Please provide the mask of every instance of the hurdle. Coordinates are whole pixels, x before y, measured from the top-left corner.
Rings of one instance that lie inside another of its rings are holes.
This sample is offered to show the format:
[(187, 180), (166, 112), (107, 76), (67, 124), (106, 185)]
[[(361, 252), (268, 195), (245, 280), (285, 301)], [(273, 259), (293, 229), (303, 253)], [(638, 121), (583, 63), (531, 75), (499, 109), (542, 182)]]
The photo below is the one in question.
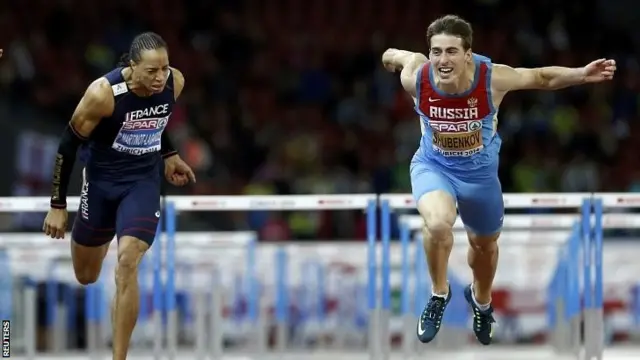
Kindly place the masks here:
[[(390, 268), (391, 214), (398, 209), (415, 209), (410, 195), (384, 194), (380, 196), (381, 216), (381, 247), (376, 244), (376, 196), (371, 194), (357, 195), (338, 195), (282, 196), (239, 196), (167, 197), (167, 210), (173, 206), (173, 210), (167, 211), (166, 219), (175, 218), (179, 212), (195, 211), (288, 210), (342, 210), (359, 209), (367, 211), (367, 264), (368, 276), (367, 299), (369, 314), (369, 333), (368, 350), (370, 359), (388, 359), (390, 355), (389, 330), (391, 299)], [(607, 208), (640, 207), (640, 196), (632, 194), (505, 194), (505, 208), (550, 208), (583, 209), (584, 200), (588, 199), (589, 216), (574, 216), (570, 218), (564, 215), (543, 218), (533, 215), (535, 220), (505, 216), (505, 228), (516, 228), (528, 221), (532, 228), (557, 227), (570, 229), (576, 220), (589, 219), (580, 223), (580, 236), (573, 236), (580, 240), (581, 248), (593, 249), (594, 254), (579, 261), (585, 268), (570, 277), (588, 280), (593, 296), (585, 296), (585, 305), (580, 310), (589, 326), (587, 343), (581, 352), (595, 353), (595, 359), (603, 347), (602, 339), (602, 259), (602, 228), (615, 227), (634, 222), (629, 214), (618, 215), (610, 214), (600, 216)], [(175, 281), (176, 263), (170, 264), (166, 258), (168, 250), (173, 246), (173, 253), (178, 254), (182, 245), (176, 246), (175, 237), (181, 237), (178, 244), (182, 244), (182, 235), (177, 234), (174, 227), (173, 235), (165, 234), (151, 250), (158, 249), (157, 254), (150, 254), (154, 273), (166, 275), (166, 282), (158, 275), (159, 287), (167, 290), (159, 293), (161, 298), (155, 305), (161, 304), (160, 310), (168, 312), (175, 311)], [(32, 197), (0, 198), (0, 212), (45, 212), (49, 207), (48, 198)], [(162, 339), (176, 331), (171, 326), (165, 327), (161, 322), (160, 328), (153, 329), (163, 335), (154, 337)], [(554, 297), (565, 302), (575, 299), (565, 291)], [(79, 198), (69, 198), (69, 211), (76, 211)], [(175, 356), (173, 350), (160, 348), (157, 354)], [(564, 232), (564, 240), (579, 232)], [(382, 250), (380, 265), (378, 267), (378, 250)], [(403, 305), (404, 312), (409, 313), (410, 306)], [(260, 306), (254, 305), (255, 314), (260, 312)], [(405, 269), (403, 273), (410, 272), (410, 262)], [(425, 286), (425, 279), (419, 279), (421, 286)], [(587, 275), (586, 267), (592, 269)], [(162, 261), (156, 263), (156, 256)], [(168, 241), (173, 241), (174, 245), (169, 245)], [(381, 284), (377, 282), (381, 274)], [(382, 290), (379, 295), (378, 284)], [(417, 263), (423, 260), (413, 260)]]
[[(595, 254), (595, 273), (601, 275), (596, 275), (596, 286), (588, 288), (589, 291), (601, 292), (594, 298), (602, 299), (602, 286), (601, 265), (602, 247), (601, 242), (602, 238), (601, 229), (592, 230), (591, 225), (591, 203), (594, 195), (590, 193), (549, 193), (547, 194), (504, 194), (504, 201), (505, 209), (543, 208), (552, 209), (580, 209), (582, 215), (569, 219), (565, 217), (533, 215), (529, 216), (505, 216), (504, 223), (505, 230), (516, 228), (552, 228), (565, 225), (580, 219), (584, 219), (582, 228), (583, 234), (583, 243), (587, 249), (595, 247), (601, 252)], [(386, 238), (390, 238), (389, 226), (384, 225), (391, 222), (391, 215), (394, 211), (402, 209), (415, 209), (415, 204), (411, 194), (382, 194), (380, 198), (382, 232), (381, 236), (384, 244)], [(601, 316), (594, 315), (589, 313), (593, 306), (590, 302), (584, 310), (585, 318), (590, 317), (589, 325), (596, 329), (587, 331), (589, 337), (585, 339), (585, 343), (597, 343), (598, 334), (602, 334), (598, 329), (603, 328)], [(422, 227), (421, 218), (416, 216), (401, 218), (401, 232), (405, 238), (410, 230)], [(587, 281), (587, 266), (593, 271), (591, 262), (586, 262), (584, 274)], [(461, 222), (457, 220), (455, 228), (458, 232), (464, 228)], [(584, 345), (588, 355), (596, 351), (589, 345)], [(598, 218), (603, 212), (596, 212), (595, 217), (596, 226), (599, 222)], [(567, 239), (571, 232), (565, 231), (563, 240)], [(389, 280), (384, 277), (389, 275), (383, 272), (383, 284)], [(600, 245), (592, 245), (600, 240)], [(383, 265), (387, 256), (383, 255)], [(405, 348), (406, 352), (410, 352), (410, 348)], [(383, 290), (383, 297), (388, 296)], [(600, 302), (600, 315), (602, 306)]]
[[(367, 241), (376, 244), (376, 224), (377, 196), (373, 194), (346, 195), (303, 195), (281, 196), (166, 196), (165, 220), (167, 224), (166, 240), (158, 242), (161, 244), (166, 242), (167, 246), (153, 246), (150, 251), (156, 253), (151, 255), (154, 278), (154, 297), (152, 315), (155, 332), (154, 358), (159, 359), (166, 355), (170, 359), (176, 359), (175, 342), (169, 338), (176, 332), (175, 319), (176, 310), (175, 297), (175, 267), (174, 256), (165, 253), (175, 254), (175, 218), (179, 212), (194, 211), (254, 211), (258, 210), (301, 211), (346, 210), (364, 210), (367, 214)], [(0, 212), (46, 212), (49, 208), (49, 199), (45, 197), (0, 197)], [(369, 329), (372, 334), (376, 334), (375, 317), (377, 313), (375, 294), (376, 290), (376, 280), (375, 267), (369, 276), (369, 292), (375, 295), (368, 297), (370, 313)], [(260, 305), (259, 294), (255, 293), (248, 298), (255, 300), (249, 306), (250, 317), (255, 321), (259, 319)], [(76, 212), (80, 199), (76, 197), (68, 197), (68, 211)], [(369, 338), (370, 352), (375, 356), (377, 342), (374, 336)], [(161, 312), (168, 313), (168, 326), (162, 326)], [(167, 348), (162, 348), (162, 341), (167, 338)], [(375, 252), (371, 252), (368, 258), (375, 258)], [(260, 330), (259, 323), (251, 327)], [(371, 261), (372, 266), (376, 261)]]

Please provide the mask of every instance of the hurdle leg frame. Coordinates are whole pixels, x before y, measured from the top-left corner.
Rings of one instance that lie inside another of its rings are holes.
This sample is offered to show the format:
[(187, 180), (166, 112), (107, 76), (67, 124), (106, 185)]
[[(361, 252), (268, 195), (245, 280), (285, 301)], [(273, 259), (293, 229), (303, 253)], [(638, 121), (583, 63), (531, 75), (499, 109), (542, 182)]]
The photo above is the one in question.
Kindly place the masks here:
[[(584, 352), (586, 360), (602, 360), (604, 349), (604, 320), (602, 290), (602, 252), (603, 230), (602, 226), (603, 208), (603, 199), (592, 196), (589, 201), (585, 200), (583, 207), (583, 214), (589, 217), (583, 221), (584, 293), (584, 308), (583, 312), (584, 320)], [(594, 213), (595, 223), (591, 223), (591, 214)]]
[(203, 290), (197, 290), (194, 297), (195, 302), (194, 306), (196, 315), (194, 320), (195, 332), (195, 347), (196, 351), (194, 356), (196, 360), (203, 360), (207, 359), (207, 355), (206, 351), (207, 347), (207, 318), (201, 314), (206, 314), (207, 302), (207, 293)]
[(210, 333), (211, 349), (211, 360), (221, 360), (223, 355), (224, 343), (223, 299), (223, 293), (222, 295), (223, 288), (220, 284), (218, 271), (214, 269), (214, 285), (212, 291), (210, 306), (210, 319), (211, 328)]
[(25, 305), (24, 322), (24, 343), (26, 360), (35, 360), (37, 357), (37, 349), (36, 345), (37, 331), (36, 327), (37, 325), (37, 286), (33, 280), (27, 278), (25, 280), (24, 301)]

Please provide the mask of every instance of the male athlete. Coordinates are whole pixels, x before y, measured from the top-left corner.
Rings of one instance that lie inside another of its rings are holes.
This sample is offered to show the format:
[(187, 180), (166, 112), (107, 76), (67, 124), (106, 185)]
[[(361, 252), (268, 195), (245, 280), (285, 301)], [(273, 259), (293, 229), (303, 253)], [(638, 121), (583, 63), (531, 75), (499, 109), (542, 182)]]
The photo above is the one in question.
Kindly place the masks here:
[(457, 16), (447, 15), (433, 22), (428, 28), (429, 58), (419, 53), (390, 49), (383, 54), (382, 62), (389, 71), (401, 70), (401, 84), (414, 99), (416, 111), (419, 115), (422, 137), (419, 148), (413, 158), (410, 168), (413, 195), (424, 222), (424, 244), (433, 286), (432, 296), (423, 311), (417, 325), (418, 338), (424, 343), (430, 342), (439, 331), (445, 309), (452, 296), (447, 279), (447, 266), (453, 243), (452, 228), (456, 219), (456, 205), (467, 231), (469, 242), (468, 263), (473, 273), (473, 281), (463, 293), (474, 314), (473, 328), (477, 341), (488, 346), (492, 339), (493, 310), (491, 306), (491, 289), (497, 265), (498, 251), (497, 240), (501, 230), (503, 218), (503, 198), (497, 172), (501, 140), (496, 132), (498, 107), (508, 91), (531, 89), (553, 90), (575, 85), (612, 80), (616, 67), (615, 61), (602, 59), (593, 62), (582, 68), (548, 67), (531, 69), (517, 68), (492, 63), (490, 59), (472, 52), (472, 30), (470, 24)]
[(118, 239), (117, 267), (115, 275), (117, 290), (112, 309), (113, 343), (113, 360), (125, 360), (130, 340), (138, 315), (139, 297), (137, 267), (143, 255), (153, 242), (160, 214), (160, 169), (164, 158), (164, 175), (170, 183), (179, 186), (196, 181), (193, 172), (181, 159), (171, 144), (165, 129), (171, 115), (174, 104), (184, 88), (184, 78), (181, 72), (169, 66), (167, 44), (158, 34), (144, 33), (135, 37), (130, 48), (129, 58), (123, 66), (115, 69), (92, 83), (80, 101), (61, 139), (54, 169), (51, 206), (43, 225), (44, 232), (53, 238), (63, 238), (67, 227), (66, 193), (78, 148), (82, 145), (86, 155), (80, 204), (72, 232), (71, 251), (75, 276), (82, 285), (94, 283), (99, 277), (103, 260), (115, 234)]

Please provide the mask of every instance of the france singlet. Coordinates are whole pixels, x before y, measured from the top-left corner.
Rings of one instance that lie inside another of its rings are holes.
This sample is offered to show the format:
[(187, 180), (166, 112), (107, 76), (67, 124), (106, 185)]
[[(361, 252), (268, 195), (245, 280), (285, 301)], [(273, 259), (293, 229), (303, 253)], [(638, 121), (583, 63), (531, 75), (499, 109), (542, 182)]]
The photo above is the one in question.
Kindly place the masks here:
[(103, 118), (93, 131), (81, 152), (81, 158), (85, 165), (80, 201), (80, 207), (73, 226), (73, 238), (78, 244), (88, 246), (100, 246), (117, 236), (132, 236), (151, 244), (154, 239), (160, 214), (160, 206), (161, 136), (169, 121), (175, 101), (172, 76), (170, 73), (164, 91), (147, 97), (138, 96), (130, 90), (122, 74), (122, 68), (117, 68), (104, 76), (110, 83), (114, 98), (114, 109), (111, 117)]
[(161, 136), (170, 118), (174, 104), (173, 76), (170, 74), (163, 92), (146, 97), (140, 97), (130, 91), (122, 75), (122, 68), (117, 68), (104, 76), (111, 84), (115, 104), (113, 113), (110, 117), (102, 119), (89, 138), (85, 156), (86, 169), (89, 176), (94, 180), (121, 182), (128, 182), (142, 179), (159, 178), (161, 159), (160, 153), (161, 145)]
[(469, 90), (459, 94), (447, 94), (437, 87), (432, 68), (428, 62), (417, 72), (415, 109), (419, 116), (422, 135), (419, 147), (411, 163), (411, 176), (413, 196), (417, 202), (424, 194), (441, 189), (452, 195), (457, 202), (460, 215), (466, 226), (476, 233), (482, 235), (495, 233), (501, 228), (504, 209), (500, 183), (497, 176), (501, 140), (497, 132), (497, 112), (491, 94), (491, 78), (492, 64), (490, 59), (481, 55), (473, 54), (475, 69), (472, 85)]

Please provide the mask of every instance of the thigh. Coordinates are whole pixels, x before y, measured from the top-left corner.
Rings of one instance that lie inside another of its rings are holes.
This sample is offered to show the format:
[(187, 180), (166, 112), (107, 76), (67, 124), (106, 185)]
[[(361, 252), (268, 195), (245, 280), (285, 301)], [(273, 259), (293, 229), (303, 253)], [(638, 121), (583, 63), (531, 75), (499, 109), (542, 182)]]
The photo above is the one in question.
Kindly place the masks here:
[(133, 237), (142, 240), (150, 246), (154, 240), (160, 216), (160, 186), (159, 182), (151, 181), (140, 181), (127, 189), (122, 196), (118, 207), (116, 225), (118, 239), (127, 236)]
[(110, 242), (113, 238), (116, 231), (115, 227), (116, 223), (117, 203), (111, 196), (109, 189), (97, 184), (90, 183), (86, 178), (83, 170), (83, 181), (80, 199), (80, 204), (74, 222), (72, 233), (72, 241), (75, 243), (84, 247), (100, 247)]
[(476, 181), (455, 181), (458, 195), (458, 210), (461, 218), (467, 230), (479, 236), (484, 236), (496, 234), (501, 231), (504, 215), (504, 207), (502, 191), (500, 181), (496, 175)]
[(413, 199), (418, 203), (425, 194), (437, 191), (441, 191), (451, 195), (452, 199), (456, 200), (456, 194), (449, 178), (433, 164), (427, 160), (418, 160), (414, 159), (410, 166), (410, 173)]

